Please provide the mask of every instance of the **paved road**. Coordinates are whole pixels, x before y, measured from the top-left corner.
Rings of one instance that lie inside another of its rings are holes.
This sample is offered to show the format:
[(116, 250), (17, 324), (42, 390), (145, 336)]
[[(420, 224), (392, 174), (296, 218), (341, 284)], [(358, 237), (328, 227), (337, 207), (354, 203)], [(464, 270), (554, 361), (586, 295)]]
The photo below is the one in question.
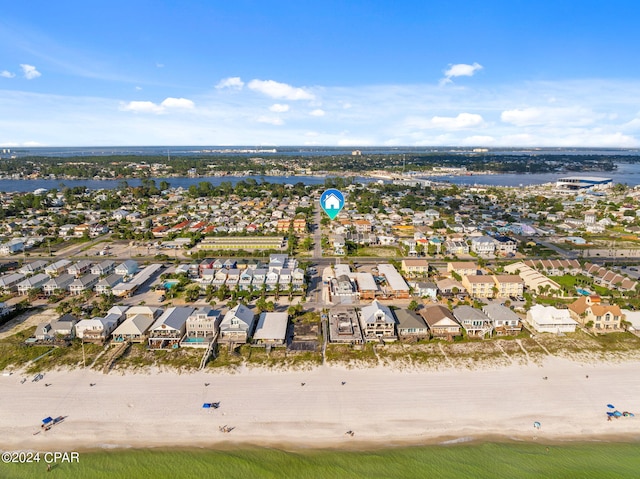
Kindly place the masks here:
[(314, 203), (315, 206), (314, 211), (314, 217), (313, 232), (314, 244), (313, 259), (318, 259), (322, 258), (321, 223), (321, 208), (318, 199), (318, 201)]

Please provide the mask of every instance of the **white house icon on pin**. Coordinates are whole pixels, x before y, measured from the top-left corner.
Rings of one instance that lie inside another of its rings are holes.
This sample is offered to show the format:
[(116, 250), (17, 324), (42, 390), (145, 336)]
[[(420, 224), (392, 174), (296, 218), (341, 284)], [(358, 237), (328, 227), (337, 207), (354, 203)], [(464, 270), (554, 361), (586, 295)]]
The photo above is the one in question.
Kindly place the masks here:
[(341, 207), (340, 203), (341, 203), (340, 199), (335, 195), (331, 193), (325, 198), (324, 203), (324, 208), (327, 210), (340, 209)]

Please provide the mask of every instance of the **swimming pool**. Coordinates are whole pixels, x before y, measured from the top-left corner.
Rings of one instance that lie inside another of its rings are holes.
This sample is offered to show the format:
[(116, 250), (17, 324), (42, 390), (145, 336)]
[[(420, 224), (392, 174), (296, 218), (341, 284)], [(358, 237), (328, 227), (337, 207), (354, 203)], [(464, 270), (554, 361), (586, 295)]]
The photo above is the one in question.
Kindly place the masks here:
[(580, 288), (576, 288), (576, 292), (581, 295), (586, 296), (588, 296), (592, 294), (588, 291)]
[(188, 337), (183, 340), (184, 343), (203, 343), (207, 341), (207, 338), (199, 337)]
[(179, 281), (177, 280), (169, 280), (165, 281), (164, 285), (163, 285), (166, 290), (170, 289), (175, 285), (179, 283)]

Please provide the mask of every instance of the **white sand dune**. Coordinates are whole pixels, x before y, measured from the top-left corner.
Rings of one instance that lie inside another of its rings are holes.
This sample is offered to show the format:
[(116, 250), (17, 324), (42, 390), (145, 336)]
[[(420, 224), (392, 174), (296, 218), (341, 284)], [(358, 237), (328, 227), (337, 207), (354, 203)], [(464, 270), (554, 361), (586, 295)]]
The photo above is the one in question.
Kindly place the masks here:
[[(543, 366), (514, 366), (487, 370), (403, 371), (382, 368), (349, 370), (326, 367), (304, 372), (278, 372), (254, 369), (232, 374), (193, 373), (113, 374), (105, 375), (92, 371), (67, 371), (47, 373), (42, 381), (20, 383), (21, 374), (0, 378), (0, 449), (74, 450), (107, 447), (222, 447), (226, 444), (262, 445), (289, 448), (338, 448), (387, 446), (394, 444), (423, 444), (473, 438), (513, 439), (530, 441), (595, 440), (621, 439), (634, 441), (640, 439), (640, 381), (636, 378), (640, 362), (581, 364), (555, 358), (546, 361)], [(607, 421), (606, 413), (609, 402), (622, 411), (638, 412), (638, 417)], [(66, 420), (49, 431), (39, 433), (41, 420), (48, 416), (66, 416)], [(220, 401), (219, 409), (202, 409), (202, 403)], [(225, 425), (234, 429), (224, 434), (218, 428)], [(539, 431), (533, 427), (535, 421), (542, 423)]]

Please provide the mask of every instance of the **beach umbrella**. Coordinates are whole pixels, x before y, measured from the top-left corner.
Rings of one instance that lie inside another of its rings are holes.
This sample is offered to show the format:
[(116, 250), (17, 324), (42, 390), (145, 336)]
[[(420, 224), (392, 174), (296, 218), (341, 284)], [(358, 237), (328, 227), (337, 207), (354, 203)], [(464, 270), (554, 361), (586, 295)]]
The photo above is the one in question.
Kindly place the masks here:
[(615, 409), (615, 406), (611, 404), (607, 404), (607, 407), (611, 409)]
[(614, 413), (612, 412), (607, 412), (606, 414), (610, 417), (614, 416)]
[(617, 417), (621, 417), (622, 415), (623, 414), (619, 411), (614, 411), (614, 416)]
[(540, 422), (536, 421), (535, 423), (534, 421), (534, 427), (538, 429), (541, 427), (541, 426)]

